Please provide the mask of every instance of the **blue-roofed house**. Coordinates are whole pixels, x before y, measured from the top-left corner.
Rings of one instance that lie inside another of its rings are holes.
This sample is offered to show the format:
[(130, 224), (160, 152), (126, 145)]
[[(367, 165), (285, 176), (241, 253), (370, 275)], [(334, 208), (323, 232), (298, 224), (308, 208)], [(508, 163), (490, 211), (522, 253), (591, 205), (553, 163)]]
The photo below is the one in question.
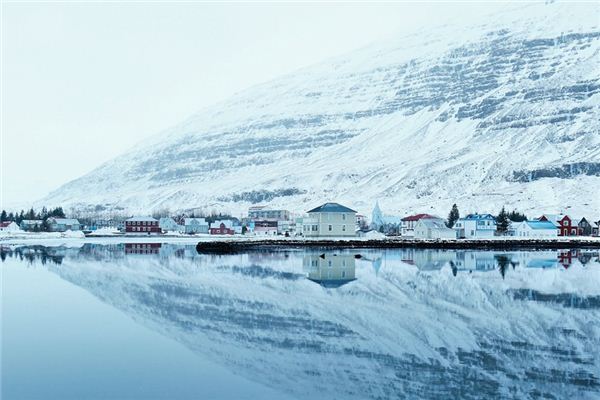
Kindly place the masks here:
[(354, 237), (356, 234), (356, 211), (337, 203), (326, 203), (307, 212), (308, 218), (303, 219), (302, 235), (306, 237)]
[(490, 214), (470, 214), (465, 217), (458, 219), (453, 227), (457, 234), (457, 238), (490, 238), (494, 236), (496, 229), (496, 219)]
[(549, 221), (544, 221), (535, 220), (531, 221), (525, 221), (518, 223), (514, 225), (514, 236), (521, 238), (554, 238), (558, 237), (558, 230), (555, 224)]

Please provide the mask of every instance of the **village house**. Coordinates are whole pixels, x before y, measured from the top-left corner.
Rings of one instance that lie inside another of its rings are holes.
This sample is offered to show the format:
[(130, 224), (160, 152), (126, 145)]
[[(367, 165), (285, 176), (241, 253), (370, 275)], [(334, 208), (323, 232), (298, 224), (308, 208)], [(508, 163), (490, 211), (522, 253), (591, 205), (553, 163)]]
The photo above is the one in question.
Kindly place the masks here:
[(235, 231), (233, 226), (233, 222), (230, 220), (217, 220), (210, 224), (210, 235), (234, 235)]
[(453, 228), (457, 233), (457, 238), (489, 238), (494, 236), (496, 229), (496, 219), (490, 214), (470, 214), (465, 217), (457, 220)]
[(556, 227), (558, 231), (558, 236), (578, 236), (578, 228), (577, 224), (573, 224), (572, 218), (567, 215), (559, 214), (544, 214), (536, 220), (543, 221), (548, 221), (553, 223)]
[(0, 222), (0, 231), (4, 231), (11, 232), (19, 231), (20, 229), (19, 225), (15, 223), (17, 222), (11, 221), (2, 221), (4, 222)]
[(421, 218), (416, 224), (414, 230), (414, 239), (456, 239), (456, 231), (447, 227), (444, 220), (440, 218)]
[(164, 232), (183, 232), (183, 226), (177, 223), (173, 218), (169, 217), (161, 217), (159, 220), (159, 226), (163, 233)]
[(161, 229), (159, 226), (159, 221), (151, 217), (133, 217), (125, 220), (125, 234), (158, 234), (162, 233)]
[(414, 237), (414, 230), (418, 221), (422, 219), (437, 218), (439, 217), (427, 214), (417, 214), (415, 215), (408, 216), (401, 219), (401, 235), (407, 237)]
[(92, 230), (103, 229), (109, 228), (116, 229), (119, 227), (119, 221), (112, 219), (101, 218), (93, 221), (91, 228)]
[(525, 221), (513, 224), (514, 236), (521, 238), (554, 238), (558, 236), (558, 231), (553, 223), (549, 221)]
[(305, 237), (353, 237), (357, 234), (355, 233), (356, 215), (356, 211), (337, 203), (326, 203), (307, 212), (308, 218), (303, 218), (303, 228), (302, 232)]
[(598, 221), (594, 222), (594, 226), (592, 228), (592, 235), (597, 237), (600, 236), (600, 218)]
[(270, 209), (265, 206), (253, 206), (249, 208), (248, 214), (248, 218), (254, 220), (276, 220), (274, 221), (283, 220), (290, 220), (290, 212), (286, 210)]
[(187, 234), (195, 234), (199, 233), (204, 234), (209, 234), (209, 223), (203, 218), (184, 218), (184, 232)]
[(38, 230), (42, 228), (43, 222), (42, 220), (22, 220), (20, 224), (20, 226), (21, 230), (26, 231), (31, 231)]
[(52, 217), (47, 219), (48, 226), (51, 232), (64, 232), (69, 230), (72, 231), (76, 231), (81, 230), (81, 225), (77, 219), (59, 218)]
[(591, 236), (592, 234), (592, 224), (590, 224), (584, 216), (583, 218), (581, 218), (577, 224), (578, 228), (578, 235), (587, 236)]
[(308, 271), (308, 279), (325, 287), (332, 288), (336, 288), (355, 280), (355, 259), (353, 255), (344, 255), (324, 254), (320, 255), (314, 254), (312, 255), (305, 255), (303, 258), (303, 270)]
[(253, 230), (256, 235), (278, 235), (278, 221), (274, 220), (254, 220), (254, 226)]

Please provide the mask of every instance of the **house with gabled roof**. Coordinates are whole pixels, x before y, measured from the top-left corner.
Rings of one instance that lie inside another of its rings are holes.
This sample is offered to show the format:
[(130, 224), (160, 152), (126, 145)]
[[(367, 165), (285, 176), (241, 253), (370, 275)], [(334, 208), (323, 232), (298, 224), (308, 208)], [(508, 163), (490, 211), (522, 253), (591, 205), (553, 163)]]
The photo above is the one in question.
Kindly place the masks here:
[(556, 227), (552, 222), (548, 221), (542, 221), (535, 220), (531, 221), (522, 221), (522, 222), (513, 224), (514, 236), (521, 238), (534, 238), (538, 239), (543, 238), (556, 238), (558, 235), (558, 231)]
[(459, 218), (453, 227), (457, 234), (457, 238), (489, 238), (494, 236), (497, 227), (495, 218), (490, 214), (476, 214), (470, 214), (463, 218)]
[(574, 224), (572, 219), (570, 216), (561, 214), (544, 214), (536, 220), (543, 221), (548, 221), (554, 223), (558, 231), (558, 236), (574, 236), (578, 235), (578, 227), (576, 223)]
[(65, 218), (58, 218), (52, 217), (47, 220), (50, 232), (64, 232), (68, 230), (72, 231), (76, 231), (81, 230), (81, 225), (77, 219)]
[(303, 224), (302, 235), (306, 237), (354, 237), (356, 234), (356, 211), (349, 208), (338, 203), (330, 202), (307, 211), (308, 217), (303, 219)]
[(414, 231), (414, 239), (456, 239), (456, 231), (447, 227), (444, 220), (440, 218), (423, 218), (417, 221)]
[(125, 230), (126, 234), (145, 234), (149, 235), (154, 234), (158, 234), (163, 233), (159, 225), (159, 221), (151, 217), (143, 217), (134, 217), (130, 218), (125, 221)]
[(440, 218), (438, 217), (424, 213), (420, 213), (422, 214), (417, 214), (408, 216), (401, 219), (401, 235), (407, 237), (413, 237), (415, 228), (419, 220), (424, 219)]

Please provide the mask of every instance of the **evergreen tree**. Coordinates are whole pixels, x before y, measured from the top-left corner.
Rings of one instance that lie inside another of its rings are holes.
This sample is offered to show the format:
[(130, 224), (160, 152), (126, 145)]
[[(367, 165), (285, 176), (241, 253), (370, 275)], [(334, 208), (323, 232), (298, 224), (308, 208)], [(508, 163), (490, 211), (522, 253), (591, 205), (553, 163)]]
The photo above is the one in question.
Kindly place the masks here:
[(448, 216), (448, 219), (446, 225), (450, 228), (452, 228), (456, 222), (460, 217), (459, 211), (457, 206), (458, 205), (454, 204), (453, 205), (450, 212)]
[(526, 215), (515, 210), (514, 210), (509, 213), (509, 219), (514, 222), (519, 222), (526, 221), (527, 219)]
[(50, 216), (58, 218), (65, 218), (65, 214), (62, 207), (57, 207), (50, 212)]
[(8, 220), (8, 216), (5, 210), (2, 210), (2, 211), (0, 215), (0, 222), (3, 222)]
[(17, 220), (16, 222), (20, 225), (21, 222), (25, 219), (26, 219), (24, 215), (24, 211), (22, 209), (18, 217), (16, 218)]
[(498, 232), (503, 233), (507, 233), (510, 222), (509, 217), (507, 212), (506, 212), (504, 207), (503, 206), (499, 214), (496, 219)]
[(498, 267), (502, 277), (504, 279), (506, 272), (506, 271), (508, 267), (511, 263), (510, 259), (507, 256), (503, 255), (499, 255), (495, 257), (497, 261)]
[(6, 220), (11, 221), (15, 221), (15, 216), (11, 211), (8, 215), (8, 219)]

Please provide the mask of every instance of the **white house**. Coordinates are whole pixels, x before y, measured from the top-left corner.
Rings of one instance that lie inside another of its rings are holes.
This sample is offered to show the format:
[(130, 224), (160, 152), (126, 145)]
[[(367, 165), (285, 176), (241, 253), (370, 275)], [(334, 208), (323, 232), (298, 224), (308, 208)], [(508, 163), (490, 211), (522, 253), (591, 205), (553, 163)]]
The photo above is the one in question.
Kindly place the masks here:
[(0, 231), (4, 231), (11, 232), (19, 231), (20, 229), (19, 225), (15, 222), (13, 221), (3, 221), (5, 222), (0, 222)]
[(423, 219), (438, 218), (432, 215), (422, 213), (420, 214), (412, 215), (405, 217), (401, 219), (401, 235), (404, 237), (414, 237), (414, 230), (419, 220)]
[(355, 233), (356, 217), (356, 211), (337, 203), (326, 203), (307, 212), (308, 218), (303, 219), (303, 227), (302, 234), (306, 237), (353, 237), (357, 234)]
[(418, 221), (414, 229), (414, 239), (456, 239), (456, 231), (447, 227), (444, 221), (440, 218), (423, 218)]
[(496, 222), (494, 217), (490, 214), (470, 214), (465, 217), (457, 220), (453, 228), (457, 233), (457, 238), (488, 238), (493, 237), (496, 230)]
[(161, 217), (159, 220), (159, 226), (163, 232), (183, 232), (185, 228), (181, 225), (177, 224), (177, 223), (173, 218), (167, 217)]
[(554, 223), (549, 221), (537, 221), (525, 221), (518, 223), (514, 225), (514, 236), (521, 238), (554, 238), (558, 237), (558, 231)]
[(209, 234), (209, 225), (205, 218), (184, 218), (184, 232), (187, 234), (193, 234), (200, 233)]

